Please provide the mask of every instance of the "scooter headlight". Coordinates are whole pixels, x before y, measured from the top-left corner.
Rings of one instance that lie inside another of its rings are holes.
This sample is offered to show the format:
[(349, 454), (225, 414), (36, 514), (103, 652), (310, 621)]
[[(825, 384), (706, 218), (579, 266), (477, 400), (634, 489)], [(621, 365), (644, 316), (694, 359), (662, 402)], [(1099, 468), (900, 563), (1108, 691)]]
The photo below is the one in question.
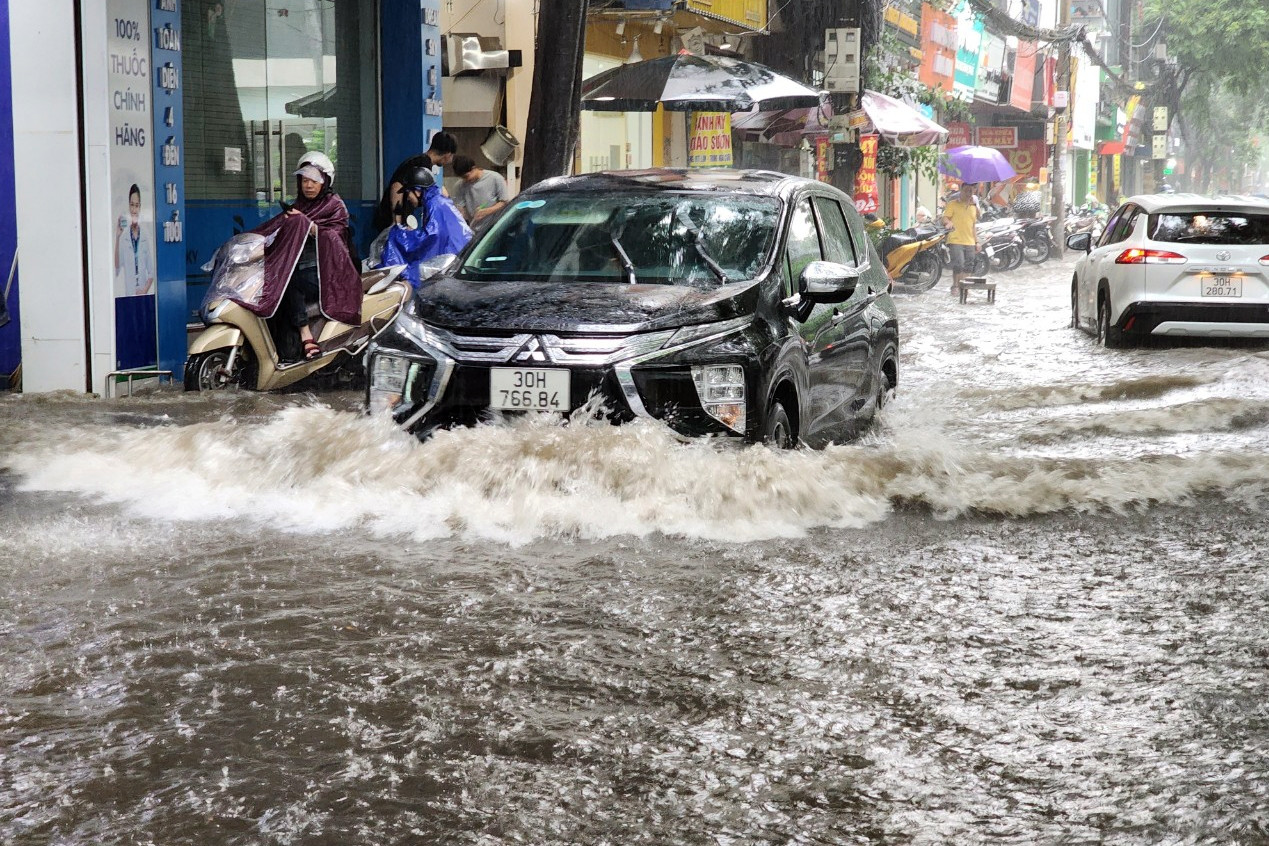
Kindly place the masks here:
[(747, 407), (744, 369), (739, 365), (702, 365), (692, 367), (693, 380), (703, 411), (737, 433), (743, 434), (746, 427), (746, 411)]

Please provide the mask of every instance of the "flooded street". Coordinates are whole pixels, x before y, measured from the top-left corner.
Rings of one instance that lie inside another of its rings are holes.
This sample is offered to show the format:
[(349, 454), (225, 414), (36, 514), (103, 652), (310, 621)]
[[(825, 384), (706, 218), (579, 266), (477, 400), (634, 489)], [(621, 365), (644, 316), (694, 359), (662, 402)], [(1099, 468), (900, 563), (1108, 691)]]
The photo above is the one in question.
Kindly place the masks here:
[(0, 844), (438, 844), (1038, 844), (1269, 844), (1269, 523), (1269, 354), (1263, 346), (1186, 344), (1113, 351), (1068, 327), (1071, 260), (999, 275), (996, 304), (935, 292), (897, 297), (902, 337), (899, 393), (863, 440), (815, 453), (677, 440), (658, 424), (560, 426), (547, 419), (441, 433), (424, 444), (361, 414), (359, 394), (191, 395), (168, 389), (117, 399), (0, 395)]

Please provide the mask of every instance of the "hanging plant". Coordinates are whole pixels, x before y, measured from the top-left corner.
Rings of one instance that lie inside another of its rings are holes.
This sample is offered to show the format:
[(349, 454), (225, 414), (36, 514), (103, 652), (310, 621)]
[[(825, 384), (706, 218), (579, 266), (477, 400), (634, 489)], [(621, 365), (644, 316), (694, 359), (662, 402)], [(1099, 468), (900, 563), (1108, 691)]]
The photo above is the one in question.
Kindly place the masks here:
[(877, 167), (878, 171), (892, 178), (898, 178), (908, 173), (918, 173), (932, 179), (937, 178), (937, 167), (941, 154), (936, 146), (927, 146), (910, 148), (881, 143), (878, 148), (877, 157)]

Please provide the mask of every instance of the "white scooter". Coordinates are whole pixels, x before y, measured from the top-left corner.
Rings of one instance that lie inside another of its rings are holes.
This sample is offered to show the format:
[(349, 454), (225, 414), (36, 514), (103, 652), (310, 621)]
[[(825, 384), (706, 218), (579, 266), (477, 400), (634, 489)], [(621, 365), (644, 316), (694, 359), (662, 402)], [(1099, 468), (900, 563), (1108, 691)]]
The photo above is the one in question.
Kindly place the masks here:
[(363, 295), (360, 325), (354, 326), (323, 318), (314, 305), (310, 311), (312, 332), (321, 352), (314, 358), (292, 362), (281, 362), (267, 320), (234, 300), (252, 301), (263, 284), (263, 251), (267, 241), (262, 236), (238, 236), (218, 252), (216, 273), (201, 310), (206, 327), (191, 343), (183, 375), (186, 391), (207, 391), (236, 386), (261, 391), (283, 389), (316, 372), (335, 367), (335, 375), (354, 382), (362, 367), (361, 355), (371, 339), (390, 323), (413, 290), (407, 279), (401, 277), (404, 265), (372, 269), (361, 273)]

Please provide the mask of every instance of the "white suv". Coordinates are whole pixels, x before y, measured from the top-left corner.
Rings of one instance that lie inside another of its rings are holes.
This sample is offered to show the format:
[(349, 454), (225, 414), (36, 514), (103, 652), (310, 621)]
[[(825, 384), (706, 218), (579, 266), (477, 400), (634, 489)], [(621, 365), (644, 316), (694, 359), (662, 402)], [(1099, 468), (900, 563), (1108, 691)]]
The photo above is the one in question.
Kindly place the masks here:
[(1076, 263), (1071, 292), (1072, 326), (1095, 334), (1100, 344), (1113, 348), (1150, 335), (1167, 336), (1269, 338), (1269, 200), (1240, 196), (1209, 197), (1192, 194), (1155, 194), (1130, 197), (1112, 214), (1095, 245), (1087, 232), (1067, 237), (1067, 248), (1085, 253)]

